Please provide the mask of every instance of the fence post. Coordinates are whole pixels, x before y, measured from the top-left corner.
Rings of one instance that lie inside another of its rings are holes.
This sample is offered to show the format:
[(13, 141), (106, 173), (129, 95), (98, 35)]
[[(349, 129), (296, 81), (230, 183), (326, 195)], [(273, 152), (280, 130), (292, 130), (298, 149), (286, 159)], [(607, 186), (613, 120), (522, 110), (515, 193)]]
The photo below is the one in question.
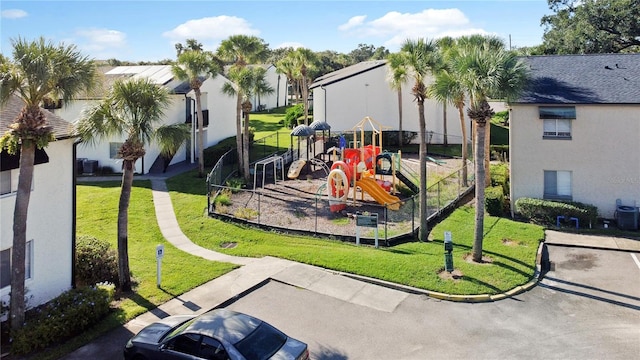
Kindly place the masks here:
[(315, 225), (314, 234), (317, 234), (318, 218), (318, 198), (316, 195), (315, 200)]
[[(261, 224), (261, 218), (260, 220), (261, 213), (260, 209), (261, 201), (261, 193), (258, 193), (258, 224)], [(255, 191), (254, 189), (253, 191)]]

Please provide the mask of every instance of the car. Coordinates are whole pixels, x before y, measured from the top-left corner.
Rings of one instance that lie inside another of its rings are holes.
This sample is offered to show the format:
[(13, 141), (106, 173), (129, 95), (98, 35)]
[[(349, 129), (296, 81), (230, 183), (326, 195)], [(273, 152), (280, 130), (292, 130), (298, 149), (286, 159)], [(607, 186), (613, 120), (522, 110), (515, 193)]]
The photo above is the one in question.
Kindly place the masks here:
[(268, 323), (249, 315), (221, 308), (209, 311), (199, 315), (173, 315), (148, 325), (126, 343), (124, 350), (124, 359), (129, 360), (199, 359), (216, 360), (252, 360), (262, 359), (293, 360), (309, 360), (308, 344), (288, 336)]

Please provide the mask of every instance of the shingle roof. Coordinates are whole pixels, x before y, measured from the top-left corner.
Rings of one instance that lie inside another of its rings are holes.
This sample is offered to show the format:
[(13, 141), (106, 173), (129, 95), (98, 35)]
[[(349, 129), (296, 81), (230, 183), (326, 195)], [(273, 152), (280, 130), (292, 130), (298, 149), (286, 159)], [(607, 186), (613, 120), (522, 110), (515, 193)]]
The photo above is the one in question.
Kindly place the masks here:
[(583, 55), (528, 56), (522, 58), (530, 66), (532, 78), (523, 95), (514, 103), (545, 104), (640, 104), (640, 54), (591, 54)]
[[(9, 100), (0, 108), (0, 134), (4, 134), (5, 131), (9, 130), (9, 125), (15, 122), (16, 117), (18, 116), (24, 106), (24, 102), (17, 96), (11, 96)], [(71, 137), (73, 133), (73, 128), (72, 124), (51, 112), (45, 109), (41, 108), (41, 110), (45, 115), (48, 123), (52, 128), (54, 135), (57, 139), (61, 139)]]
[(385, 60), (374, 60), (372, 61), (365, 61), (324, 75), (320, 77), (316, 78), (309, 88), (312, 89), (317, 87), (329, 85), (336, 82), (346, 79), (371, 70), (385, 65), (387, 61)]

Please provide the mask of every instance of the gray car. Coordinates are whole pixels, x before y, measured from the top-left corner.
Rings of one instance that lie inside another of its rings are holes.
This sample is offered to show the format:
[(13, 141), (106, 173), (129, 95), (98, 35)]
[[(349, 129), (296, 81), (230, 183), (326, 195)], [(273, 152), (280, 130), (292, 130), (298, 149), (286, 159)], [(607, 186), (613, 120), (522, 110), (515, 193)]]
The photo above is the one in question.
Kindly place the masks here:
[(288, 336), (268, 323), (248, 315), (224, 309), (216, 309), (197, 316), (191, 315), (171, 316), (147, 326), (129, 340), (125, 346), (124, 355), (125, 360), (203, 359), (214, 360), (255, 360), (262, 359), (295, 360), (309, 360), (309, 352), (306, 344)]

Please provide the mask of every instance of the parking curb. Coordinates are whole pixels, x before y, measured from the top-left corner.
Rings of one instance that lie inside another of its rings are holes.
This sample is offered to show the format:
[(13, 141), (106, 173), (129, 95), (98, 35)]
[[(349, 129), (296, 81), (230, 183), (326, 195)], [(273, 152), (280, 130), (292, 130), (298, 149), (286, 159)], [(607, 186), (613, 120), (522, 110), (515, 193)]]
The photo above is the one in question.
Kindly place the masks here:
[(498, 294), (487, 294), (465, 295), (450, 294), (426, 290), (367, 277), (348, 273), (328, 270), (330, 272), (357, 280), (417, 295), (424, 295), (435, 299), (456, 302), (478, 303), (498, 301), (506, 299), (530, 290), (537, 285), (543, 276), (541, 263), (544, 249), (546, 245), (543, 240), (539, 244), (536, 257), (536, 267), (534, 272), (533, 279), (524, 284), (502, 293)]

